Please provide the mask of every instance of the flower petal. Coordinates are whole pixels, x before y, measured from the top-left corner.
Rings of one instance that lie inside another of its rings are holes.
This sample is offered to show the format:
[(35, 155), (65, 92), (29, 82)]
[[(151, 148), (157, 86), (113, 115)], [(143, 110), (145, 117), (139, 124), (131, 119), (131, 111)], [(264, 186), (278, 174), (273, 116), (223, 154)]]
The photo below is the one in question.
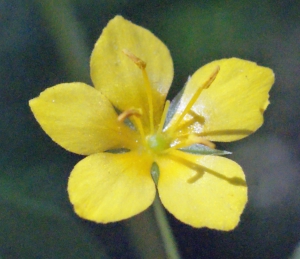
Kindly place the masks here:
[(64, 83), (47, 89), (41, 93), (39, 97), (32, 99), (29, 103), (32, 111), (36, 119), (47, 134), (57, 143), (66, 149), (74, 153), (86, 155), (99, 152), (110, 149), (117, 148), (133, 148), (135, 133), (123, 124), (117, 121), (117, 115), (114, 109), (108, 100), (97, 90), (83, 83)]
[(124, 48), (146, 63), (146, 70), (152, 87), (154, 107), (154, 119), (158, 124), (166, 96), (173, 78), (173, 63), (168, 49), (160, 40), (149, 31), (126, 20), (122, 16), (117, 16), (111, 20), (103, 31), (93, 50), (91, 58), (91, 77), (95, 87), (101, 91), (113, 104), (114, 106), (123, 111), (133, 107), (136, 108), (148, 109), (148, 101), (146, 93), (145, 83), (141, 69), (128, 57), (123, 52)]
[(157, 162), (160, 169), (160, 176), (158, 186), (158, 191), (163, 205), (177, 218), (183, 222), (194, 227), (206, 227), (221, 230), (232, 230), (238, 223), (242, 212), (247, 201), (247, 189), (244, 174), (240, 166), (231, 160), (223, 157), (213, 156), (200, 156), (188, 154), (178, 151), (173, 151), (173, 153), (166, 157), (161, 157)]
[(208, 88), (203, 91), (188, 115), (187, 114), (181, 124), (185, 129), (186, 133), (196, 133), (201, 135), (212, 141), (224, 141), (222, 142), (237, 140), (245, 137), (257, 130), (263, 124), (263, 114), (269, 103), (268, 99), (269, 95), (268, 93), (274, 81), (274, 75), (272, 70), (268, 68), (260, 66), (252, 62), (235, 58), (214, 61), (204, 66), (197, 70), (188, 82), (185, 88), (178, 110), (178, 116), (199, 87), (209, 78), (218, 65), (220, 68), (216, 78)]
[(100, 153), (89, 156), (78, 163), (73, 170), (69, 179), (68, 187), (69, 197), (71, 202), (74, 206), (74, 210), (80, 217), (97, 222), (106, 223), (122, 220), (133, 216), (143, 211), (151, 205), (155, 196), (155, 185), (151, 177), (150, 172), (152, 162), (150, 158), (133, 152), (121, 153), (123, 154)]

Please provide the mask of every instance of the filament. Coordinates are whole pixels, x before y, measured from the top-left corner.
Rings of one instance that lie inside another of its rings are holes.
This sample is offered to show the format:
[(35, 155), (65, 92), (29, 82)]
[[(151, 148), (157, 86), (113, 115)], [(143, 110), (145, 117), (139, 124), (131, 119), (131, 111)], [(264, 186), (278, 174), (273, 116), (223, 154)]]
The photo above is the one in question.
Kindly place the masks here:
[(146, 70), (146, 62), (145, 62), (137, 57), (127, 49), (123, 49), (123, 53), (131, 59), (142, 71), (144, 82), (146, 90), (147, 99), (148, 101), (149, 113), (150, 133), (153, 134), (154, 132), (154, 119), (153, 100), (151, 84), (147, 73)]
[(190, 110), (197, 100), (204, 89), (206, 89), (212, 84), (216, 77), (221, 67), (217, 66), (209, 78), (204, 82), (202, 86), (199, 86), (197, 90), (188, 103), (185, 108), (176, 121), (175, 120), (173, 127), (172, 125), (173, 131), (177, 128), (178, 125), (184, 117)]
[(159, 127), (157, 131), (157, 133), (161, 133), (166, 119), (170, 104), (170, 102), (168, 99), (165, 104), (165, 105), (162, 116), (160, 122)]

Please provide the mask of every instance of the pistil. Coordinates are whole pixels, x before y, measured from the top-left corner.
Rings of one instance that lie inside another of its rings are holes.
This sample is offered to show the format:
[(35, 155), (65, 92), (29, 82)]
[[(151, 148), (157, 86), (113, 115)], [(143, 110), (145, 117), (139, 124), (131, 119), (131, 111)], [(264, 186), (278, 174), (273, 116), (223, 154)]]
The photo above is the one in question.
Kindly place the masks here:
[(149, 148), (156, 153), (160, 153), (170, 148), (170, 139), (166, 134), (162, 132), (163, 128), (170, 104), (170, 102), (171, 101), (167, 100), (163, 111), (159, 126), (155, 134), (151, 134), (151, 135), (147, 137), (147, 143)]

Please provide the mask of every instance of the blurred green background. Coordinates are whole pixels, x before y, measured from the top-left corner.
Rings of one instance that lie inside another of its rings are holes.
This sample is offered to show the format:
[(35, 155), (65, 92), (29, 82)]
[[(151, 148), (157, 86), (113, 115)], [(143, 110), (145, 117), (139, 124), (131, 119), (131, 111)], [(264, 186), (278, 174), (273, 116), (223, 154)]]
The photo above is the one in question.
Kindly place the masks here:
[(173, 97), (183, 86), (188, 76), (201, 66), (213, 60), (233, 56), (251, 60), (273, 69), (276, 75), (276, 82), (271, 92), (271, 104), (265, 114), (265, 123), (259, 131), (245, 140), (220, 146), (233, 152), (232, 158), (244, 168), (249, 188), (249, 202), (242, 216), (240, 225), (230, 233), (204, 229), (194, 229), (177, 221), (173, 216), (168, 216), (183, 258), (233, 259), (238, 258), (269, 259), (300, 258), (295, 251), (300, 235), (300, 190), (299, 150), (300, 102), (299, 80), (300, 66), (300, 1), (283, 0), (279, 1), (235, 0), (222, 1), (136, 0), (129, 1), (81, 0), (0, 0), (0, 102), (1, 112), (0, 143), (2, 150), (0, 160), (0, 259), (38, 258), (116, 258), (121, 259), (150, 258), (165, 258), (160, 239), (151, 209), (129, 220), (107, 225), (96, 224), (79, 219), (73, 212), (66, 191), (67, 179), (72, 168), (82, 157), (67, 152), (54, 143), (39, 127), (28, 107), (28, 100), (39, 95), (45, 88), (61, 82), (81, 81), (89, 83), (89, 56), (97, 39), (106, 23), (118, 13), (126, 18), (150, 30), (164, 42), (171, 51), (175, 68), (175, 77), (169, 98)]

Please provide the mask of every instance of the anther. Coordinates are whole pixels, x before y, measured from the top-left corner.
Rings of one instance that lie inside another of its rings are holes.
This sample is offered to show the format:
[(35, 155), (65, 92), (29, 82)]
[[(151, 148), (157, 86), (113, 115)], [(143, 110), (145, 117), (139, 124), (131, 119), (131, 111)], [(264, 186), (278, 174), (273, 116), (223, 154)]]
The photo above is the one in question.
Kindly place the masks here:
[(124, 122), (125, 119), (129, 117), (134, 115), (135, 116), (141, 117), (140, 116), (142, 115), (142, 111), (141, 109), (131, 108), (133, 109), (126, 110), (119, 115), (118, 117), (118, 121), (120, 122)]
[(119, 115), (117, 119), (120, 122), (124, 122), (128, 117), (133, 116), (132, 119), (132, 121), (135, 126), (141, 135), (143, 141), (145, 142), (145, 135), (142, 123), (141, 121), (142, 109), (136, 108), (132, 108), (127, 110), (126, 110)]
[(215, 144), (212, 142), (202, 137), (194, 135), (195, 134), (192, 134), (188, 136), (188, 141), (189, 141), (193, 144), (201, 144), (213, 149), (215, 148)]
[(137, 57), (132, 53), (128, 50), (126, 49), (124, 49), (122, 50), (124, 54), (132, 60), (139, 68), (143, 70), (144, 69), (146, 68), (146, 62), (145, 62)]
[(195, 134), (189, 134), (187, 137), (180, 139), (177, 140), (177, 143), (173, 144), (171, 144), (171, 149), (174, 150), (175, 150), (188, 147), (195, 144), (199, 144), (204, 145), (210, 148), (215, 149), (215, 144), (212, 142), (202, 137), (198, 136)]
[(212, 84), (220, 70), (220, 66), (217, 66), (207, 81), (203, 84), (202, 88), (205, 89), (210, 88), (208, 87)]

